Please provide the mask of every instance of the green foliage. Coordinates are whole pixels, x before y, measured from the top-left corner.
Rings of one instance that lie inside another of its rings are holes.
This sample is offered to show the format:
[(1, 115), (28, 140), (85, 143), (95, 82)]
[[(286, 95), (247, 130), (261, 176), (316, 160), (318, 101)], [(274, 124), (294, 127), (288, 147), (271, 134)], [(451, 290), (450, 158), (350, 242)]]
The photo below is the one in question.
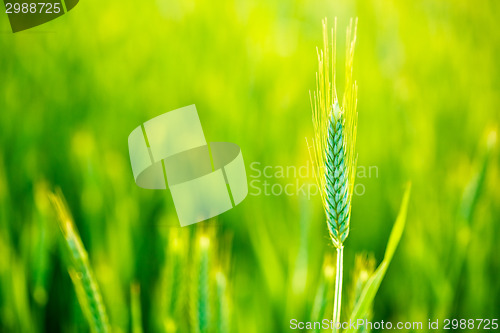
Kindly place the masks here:
[[(0, 332), (89, 332), (89, 328), (67, 269), (71, 259), (63, 242), (44, 188), (61, 187), (86, 250), (113, 332), (132, 331), (131, 284), (139, 283), (143, 332), (190, 332), (191, 263), (196, 231), (201, 226), (215, 225), (217, 247), (231, 234), (233, 241), (215, 254), (210, 279), (213, 298), (225, 288), (216, 284), (221, 253), (231, 253), (230, 264), (219, 270), (224, 274), (227, 306), (212, 298), (211, 321), (222, 324), (218, 308), (225, 308), (229, 332), (262, 333), (290, 332), (290, 318), (304, 321), (311, 317), (320, 286), (326, 285), (325, 295), (331, 295), (333, 286), (323, 281), (324, 258), (336, 255), (325, 224), (325, 216), (314, 188), (308, 197), (307, 185), (315, 183), (304, 137), (313, 137), (308, 91), (316, 86), (313, 74), (317, 69), (316, 47), (322, 47), (321, 20), (327, 15), (331, 27), (338, 16), (338, 92), (345, 91), (345, 29), (351, 16), (359, 18), (354, 66), (357, 83), (359, 119), (356, 142), (358, 157), (349, 236), (345, 242), (344, 274), (346, 287), (352, 286), (356, 252), (368, 251), (380, 262), (401, 200), (401, 185), (411, 179), (413, 185), (404, 234), (373, 302), (373, 321), (425, 321), (430, 318), (500, 317), (500, 224), (500, 162), (497, 144), (486, 147), (488, 133), (498, 132), (500, 80), (499, 1), (418, 0), (292, 1), (123, 1), (111, 0), (102, 2), (82, 1), (69, 14), (29, 31), (11, 35), (5, 13), (0, 20), (0, 70), (2, 79), (0, 93)], [(147, 191), (135, 186), (128, 156), (127, 136), (136, 126), (166, 111), (196, 103), (207, 140), (235, 142), (242, 148), (251, 192), (241, 204), (212, 221), (180, 229), (170, 194), (166, 191)], [(276, 190), (287, 185), (288, 195), (256, 195), (255, 186), (263, 190), (265, 181)], [(173, 230), (184, 230), (177, 257), (171, 253)], [(278, 167), (295, 167), (298, 175), (266, 176)], [(331, 318), (333, 299), (318, 307), (317, 317)], [(345, 288), (343, 320), (351, 314), (349, 288)], [(260, 177), (251, 165), (259, 161)]]

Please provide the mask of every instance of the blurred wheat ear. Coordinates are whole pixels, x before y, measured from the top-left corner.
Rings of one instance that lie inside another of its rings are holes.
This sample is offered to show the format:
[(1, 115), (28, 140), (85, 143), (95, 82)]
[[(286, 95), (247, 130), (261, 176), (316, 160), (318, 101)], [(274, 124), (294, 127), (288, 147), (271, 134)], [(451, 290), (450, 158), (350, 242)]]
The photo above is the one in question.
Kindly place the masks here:
[[(333, 314), (333, 322), (340, 322), (340, 315), (342, 299), (343, 251), (343, 244), (349, 233), (351, 202), (356, 171), (356, 161), (355, 148), (357, 125), (357, 86), (353, 78), (353, 62), (356, 39), (357, 21), (353, 24), (352, 18), (346, 33), (345, 86), (341, 106), (339, 102), (336, 89), (336, 28), (337, 22), (335, 18), (335, 27), (332, 31), (331, 60), (327, 19), (323, 23), (323, 50), (317, 50), (318, 62), (318, 71), (316, 75), (316, 91), (310, 96), (315, 136), (311, 149), (309, 149), (315, 175), (320, 191), (330, 237), (337, 250), (337, 257), (335, 285), (335, 298)], [(331, 70), (332, 81), (329, 79)]]
[(49, 192), (48, 195), (56, 213), (61, 231), (65, 241), (68, 256), (70, 257), (70, 263), (68, 263), (68, 271), (74, 286), (78, 300), (92, 332), (96, 333), (109, 332), (109, 326), (108, 319), (105, 307), (103, 303), (101, 294), (88, 259), (88, 256), (72, 219), (61, 191), (57, 189), (56, 193)]
[(210, 331), (211, 315), (211, 307), (210, 300), (211, 296), (210, 280), (211, 252), (211, 238), (203, 232), (200, 232), (196, 237), (196, 243), (194, 246), (194, 258), (191, 272), (192, 278), (191, 284), (190, 307), (191, 332), (200, 333), (205, 333)]
[(187, 288), (185, 281), (186, 279), (188, 262), (187, 259), (188, 254), (187, 249), (189, 246), (188, 233), (186, 229), (171, 228), (168, 232), (167, 236), (166, 259), (166, 264), (163, 270), (161, 281), (162, 285), (159, 292), (160, 298), (160, 315), (163, 319), (163, 326), (166, 333), (172, 333), (179, 332), (186, 328), (182, 326), (185, 320), (181, 320), (184, 303), (186, 299), (185, 295)]
[[(350, 291), (350, 300), (349, 305), (348, 312), (352, 312), (355, 305), (361, 297), (363, 290), (367, 284), (370, 278), (374, 274), (376, 262), (373, 254), (361, 253), (360, 254), (356, 254), (355, 259), (352, 283)], [(358, 318), (364, 320), (371, 321), (373, 317), (373, 305), (367, 307), (366, 315), (362, 318)], [(371, 331), (368, 327), (362, 326), (358, 332), (361, 333), (367, 333)]]
[(140, 287), (139, 283), (132, 283), (130, 292), (131, 296), (131, 302), (132, 324), (132, 333), (143, 333), (142, 326), (142, 315), (140, 297)]

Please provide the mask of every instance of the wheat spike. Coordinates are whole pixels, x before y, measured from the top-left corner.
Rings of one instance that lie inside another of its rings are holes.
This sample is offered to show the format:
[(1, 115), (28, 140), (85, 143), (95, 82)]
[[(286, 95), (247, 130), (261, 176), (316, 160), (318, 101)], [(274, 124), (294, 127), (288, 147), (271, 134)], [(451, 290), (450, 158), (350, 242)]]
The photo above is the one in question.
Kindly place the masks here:
[[(354, 31), (352, 19), (347, 30), (346, 39), (345, 89), (341, 106), (338, 100), (335, 81), (336, 77), (336, 19), (335, 27), (332, 31), (331, 51), (332, 55), (330, 67), (330, 48), (328, 38), (327, 19), (323, 23), (323, 50), (317, 50), (319, 67), (316, 77), (316, 91), (310, 95), (315, 136), (313, 144), (309, 149), (314, 168), (315, 176), (319, 187), (326, 216), (328, 229), (333, 243), (337, 248), (341, 248), (349, 233), (349, 228), (351, 209), (351, 202), (355, 177), (357, 159), (355, 153), (355, 148), (357, 125), (357, 86), (352, 77), (353, 71), (353, 61), (356, 38), (357, 20), (354, 24)], [(333, 78), (333, 83), (330, 79), (330, 70)]]

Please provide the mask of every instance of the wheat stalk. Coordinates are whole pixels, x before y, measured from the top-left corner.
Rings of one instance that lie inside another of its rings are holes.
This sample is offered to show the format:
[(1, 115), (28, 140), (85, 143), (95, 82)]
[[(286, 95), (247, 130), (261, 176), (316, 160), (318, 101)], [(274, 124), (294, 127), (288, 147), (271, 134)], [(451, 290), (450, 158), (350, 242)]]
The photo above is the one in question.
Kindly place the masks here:
[(59, 190), (56, 194), (52, 193), (47, 194), (57, 214), (60, 228), (65, 239), (66, 246), (71, 260), (71, 266), (67, 269), (74, 285), (79, 303), (89, 323), (90, 327), (93, 333), (109, 332), (109, 326), (108, 319), (100, 291), (89, 262), (87, 254), (71, 217), (63, 196)]
[[(337, 262), (333, 319), (335, 323), (340, 321), (341, 298), (342, 292), (343, 244), (349, 233), (349, 229), (351, 210), (351, 202), (355, 177), (357, 158), (355, 154), (355, 148), (357, 125), (357, 86), (353, 78), (353, 61), (356, 38), (357, 20), (353, 26), (352, 18), (346, 34), (345, 89), (340, 106), (336, 89), (336, 38), (337, 22), (335, 18), (335, 27), (332, 31), (331, 42), (331, 61), (327, 22), (326, 18), (323, 22), (323, 50), (317, 50), (319, 68), (316, 77), (316, 91), (310, 95), (315, 137), (312, 145), (309, 150), (317, 183), (321, 190), (321, 197), (326, 216), (327, 227), (332, 241), (337, 250)], [(330, 69), (332, 77), (330, 81)]]

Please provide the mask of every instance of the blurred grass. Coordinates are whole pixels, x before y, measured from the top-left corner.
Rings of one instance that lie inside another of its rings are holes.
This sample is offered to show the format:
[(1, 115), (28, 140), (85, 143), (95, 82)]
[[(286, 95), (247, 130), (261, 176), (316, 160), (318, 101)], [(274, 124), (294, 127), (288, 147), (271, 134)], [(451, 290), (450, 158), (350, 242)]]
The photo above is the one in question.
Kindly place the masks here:
[[(367, 191), (353, 199), (351, 231), (344, 258), (348, 286), (356, 252), (371, 251), (380, 264), (406, 180), (413, 183), (406, 230), (375, 301), (374, 319), (388, 321), (425, 321), (429, 318), (498, 318), (500, 306), (500, 250), (499, 237), (500, 195), (496, 187), (500, 182), (498, 147), (487, 147), (488, 136), (499, 126), (500, 84), (500, 4), (496, 1), (353, 1), (233, 1), (224, 3), (194, 0), (179, 2), (162, 0), (138, 3), (113, 0), (99, 3), (84, 1), (64, 17), (26, 32), (11, 35), (6, 15), (0, 15), (1, 80), (0, 101), (0, 332), (74, 332), (88, 329), (61, 255), (57, 223), (43, 192), (56, 185), (63, 189), (102, 293), (113, 331), (132, 331), (131, 283), (140, 284), (140, 307), (144, 332), (159, 331), (168, 326), (169, 307), (158, 293), (170, 261), (171, 232), (179, 225), (169, 193), (143, 190), (135, 186), (128, 159), (127, 136), (137, 125), (165, 111), (196, 103), (207, 140), (236, 142), (241, 147), (249, 175), (251, 162), (274, 166), (306, 165), (308, 158), (304, 137), (312, 137), (308, 90), (313, 89), (316, 66), (315, 47), (321, 44), (321, 18), (338, 16), (340, 28), (356, 15), (359, 19), (354, 75), (359, 85), (358, 165), (378, 167), (378, 177), (358, 178)], [(212, 221), (189, 227), (182, 246), (187, 256), (198, 229), (217, 224), (217, 238), (231, 258), (227, 273), (231, 332), (287, 332), (290, 319), (308, 320), (323, 278), (323, 258), (332, 252), (317, 196), (248, 196), (242, 204)], [(469, 193), (478, 176), (483, 179), (479, 191), (471, 197)], [(473, 207), (463, 215), (463, 200), (473, 200)], [(296, 179), (266, 179), (283, 185)], [(339, 85), (343, 90), (343, 76), (340, 70)], [(226, 242), (223, 235), (232, 235), (232, 242)]]

